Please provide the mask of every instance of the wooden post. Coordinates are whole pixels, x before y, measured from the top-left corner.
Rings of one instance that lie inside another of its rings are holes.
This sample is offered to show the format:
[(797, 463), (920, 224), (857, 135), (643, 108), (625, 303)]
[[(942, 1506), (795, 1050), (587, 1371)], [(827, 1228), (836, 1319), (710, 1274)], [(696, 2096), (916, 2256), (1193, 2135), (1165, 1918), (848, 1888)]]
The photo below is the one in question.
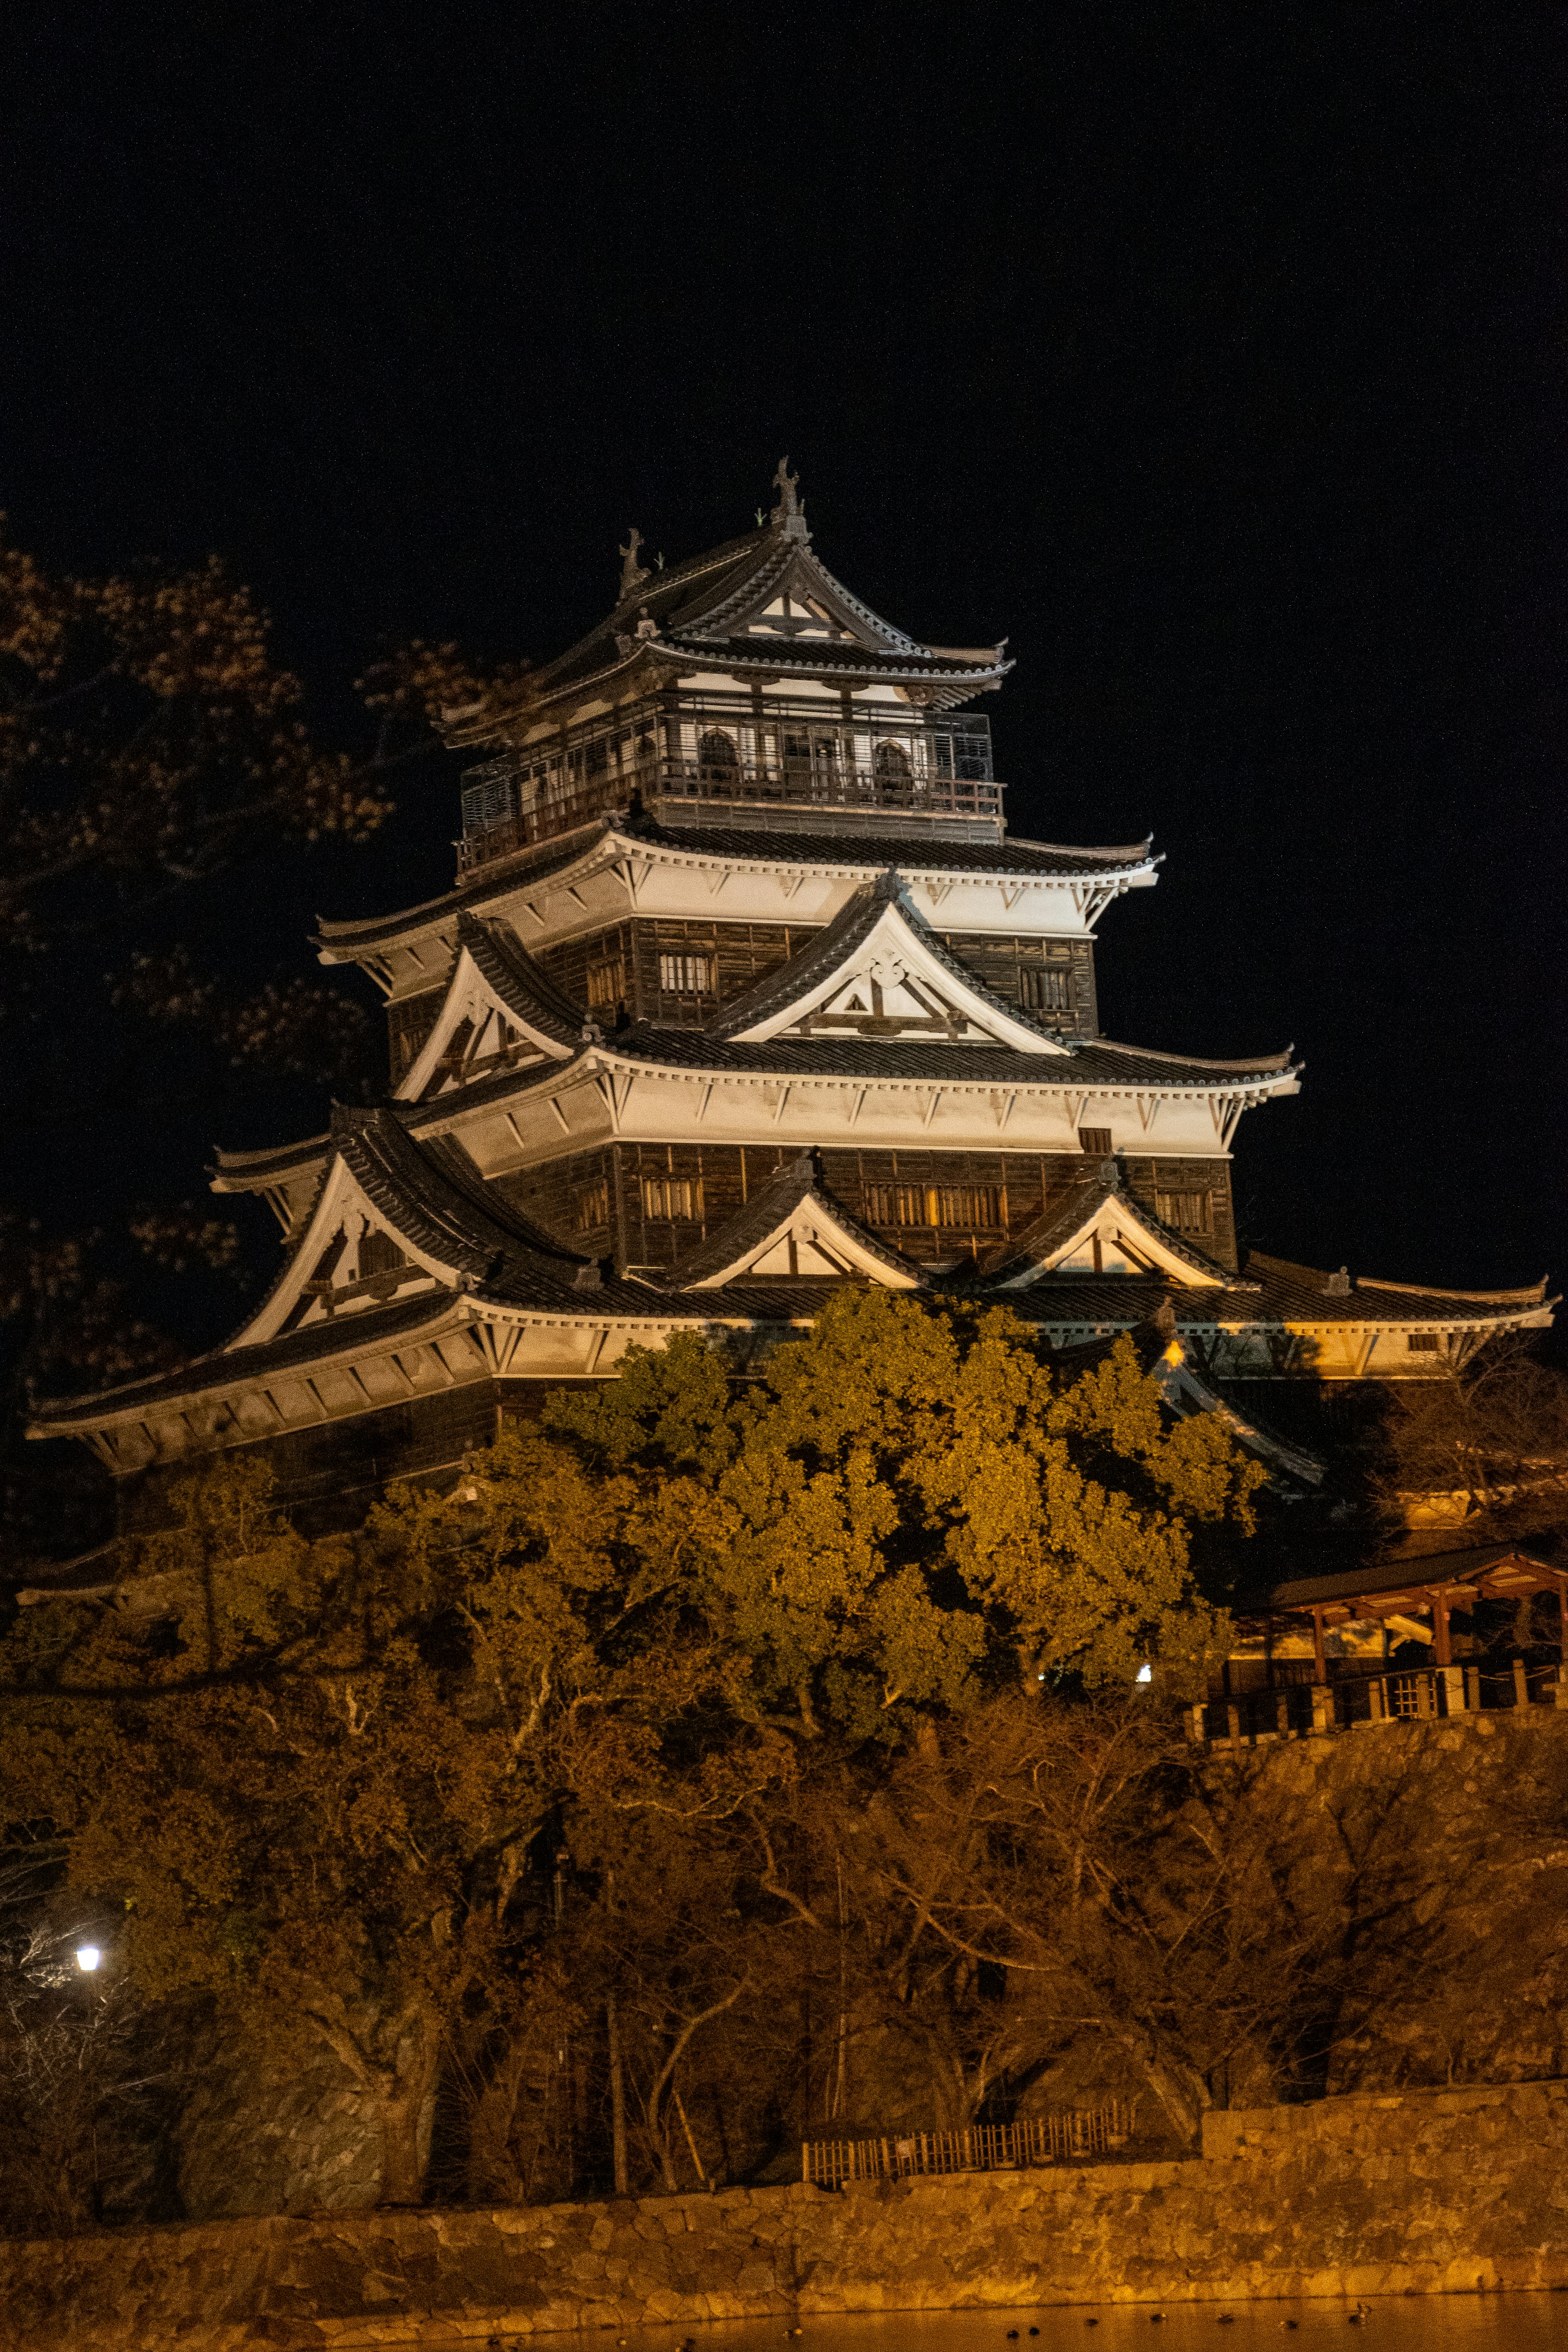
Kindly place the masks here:
[(1568, 1576), (1559, 1575), (1555, 1578), (1558, 1600), (1560, 1663), (1564, 1668), (1568, 1668)]
[(1323, 1612), (1321, 1605), (1314, 1605), (1312, 1611), (1314, 1633), (1314, 1681), (1321, 1685), (1328, 1682), (1327, 1664), (1324, 1638)]
[(1526, 1707), (1530, 1703), (1527, 1674), (1525, 1663), (1522, 1658), (1515, 1658), (1512, 1662), (1512, 1675), (1514, 1689), (1514, 1700), (1516, 1707)]
[(1446, 1599), (1439, 1591), (1432, 1591), (1429, 1595), (1435, 1638), (1434, 1650), (1434, 1664), (1439, 1667), (1447, 1667), (1452, 1664), (1450, 1646), (1448, 1613)]

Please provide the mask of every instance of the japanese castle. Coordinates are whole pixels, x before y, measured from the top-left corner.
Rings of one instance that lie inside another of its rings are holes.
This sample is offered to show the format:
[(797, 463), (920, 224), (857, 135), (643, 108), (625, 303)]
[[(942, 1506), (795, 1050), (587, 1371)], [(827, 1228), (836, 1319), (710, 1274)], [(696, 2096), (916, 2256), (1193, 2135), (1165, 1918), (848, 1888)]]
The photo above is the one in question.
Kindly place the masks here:
[(218, 1153), (215, 1190), (264, 1193), (283, 1227), (285, 1260), (268, 1297), (226, 1345), (173, 1374), (38, 1411), (36, 1435), (79, 1434), (123, 1481), (217, 1448), (267, 1446), (287, 1497), (326, 1500), (458, 1462), (543, 1385), (611, 1380), (626, 1349), (691, 1330), (724, 1341), (741, 1364), (810, 1322), (826, 1293), (846, 1283), (1005, 1302), (1060, 1351), (1135, 1332), (1177, 1410), (1217, 1406), (1298, 1477), (1316, 1465), (1257, 1430), (1279, 1386), (1430, 1378), (1499, 1332), (1551, 1320), (1543, 1286), (1486, 1296), (1312, 1269), (1258, 1253), (1238, 1263), (1230, 1172), (1242, 1117), (1300, 1087), (1289, 1050), (1225, 1061), (1116, 1044), (1100, 1034), (1094, 982), (1097, 927), (1122, 894), (1157, 883), (1150, 843), (1069, 847), (1010, 835), (980, 700), (1005, 684), (1005, 646), (928, 646), (879, 617), (823, 565), (785, 460), (771, 518), (707, 554), (650, 572), (631, 532), (614, 609), (595, 630), (507, 694), (446, 715), (448, 741), (470, 749), (456, 887), (395, 915), (322, 925), (321, 961), (361, 965), (386, 995), (391, 1090), (374, 1108), (335, 1108), (328, 1131), (270, 1150)]

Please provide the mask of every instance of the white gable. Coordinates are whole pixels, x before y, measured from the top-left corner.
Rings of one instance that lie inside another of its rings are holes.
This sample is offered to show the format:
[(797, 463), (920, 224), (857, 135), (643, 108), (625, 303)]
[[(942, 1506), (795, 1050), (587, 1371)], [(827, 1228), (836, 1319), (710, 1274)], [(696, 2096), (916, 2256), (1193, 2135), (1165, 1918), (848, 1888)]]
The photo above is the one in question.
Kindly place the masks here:
[(466, 946), (459, 950), (442, 1010), (421, 1051), (395, 1091), (395, 1099), (416, 1101), (459, 1086), (492, 1069), (528, 1067), (546, 1059), (569, 1060), (574, 1049), (531, 1024), (523, 1013), (504, 1002), (477, 966)]
[(1158, 1274), (1185, 1286), (1217, 1286), (1223, 1279), (1218, 1270), (1205, 1271), (1169, 1245), (1124, 1194), (1116, 1192), (1102, 1198), (1076, 1231), (1057, 1244), (1037, 1263), (1008, 1277), (1002, 1288), (1025, 1288), (1050, 1274)]
[(830, 1206), (814, 1193), (807, 1195), (767, 1234), (745, 1245), (730, 1263), (690, 1286), (694, 1289), (718, 1288), (751, 1277), (775, 1276), (865, 1276), (884, 1286), (903, 1290), (919, 1286), (921, 1276), (890, 1264), (886, 1256), (867, 1247), (864, 1237), (835, 1216)]
[(752, 1025), (731, 1033), (737, 1042), (760, 1043), (778, 1037), (840, 1034), (987, 1045), (998, 1044), (1046, 1057), (1069, 1051), (984, 993), (942, 959), (898, 903), (889, 900), (871, 931), (851, 949), (837, 969), (803, 982), (801, 993), (787, 1003), (777, 1002)]
[(286, 1327), (298, 1328), (338, 1314), (384, 1304), (388, 1298), (458, 1284), (459, 1271), (409, 1242), (374, 1204), (342, 1158), (334, 1157), (307, 1230), (283, 1277), (253, 1320), (227, 1344), (235, 1349), (274, 1338)]

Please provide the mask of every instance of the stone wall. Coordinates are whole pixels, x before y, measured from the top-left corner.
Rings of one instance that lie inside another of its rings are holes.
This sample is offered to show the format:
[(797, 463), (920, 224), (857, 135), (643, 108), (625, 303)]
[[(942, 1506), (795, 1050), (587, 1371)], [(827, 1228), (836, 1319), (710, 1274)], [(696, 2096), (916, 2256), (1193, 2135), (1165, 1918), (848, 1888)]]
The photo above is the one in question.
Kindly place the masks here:
[(10, 2352), (146, 2352), (176, 2341), (188, 2352), (228, 2352), (241, 2345), (367, 2352), (371, 2347), (483, 2345), (491, 2335), (837, 2312), (1568, 2287), (1568, 2081), (1336, 2098), (1308, 2106), (1221, 2112), (1207, 2119), (1202, 2158), (1172, 2163), (1083, 2165), (821, 2191), (802, 2186), (547, 2208), (335, 2213), (110, 2232), (74, 2241), (0, 2245), (0, 2343)]

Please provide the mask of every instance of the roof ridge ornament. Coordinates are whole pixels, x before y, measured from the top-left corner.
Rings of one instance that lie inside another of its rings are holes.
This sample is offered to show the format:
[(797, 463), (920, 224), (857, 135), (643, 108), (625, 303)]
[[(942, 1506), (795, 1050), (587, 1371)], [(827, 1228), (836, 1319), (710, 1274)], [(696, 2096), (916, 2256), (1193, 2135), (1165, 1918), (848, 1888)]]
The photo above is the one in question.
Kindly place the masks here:
[(643, 543), (641, 532), (634, 527), (629, 530), (627, 544), (618, 548), (622, 560), (622, 572), (617, 604), (626, 604), (652, 575), (638, 561), (638, 551)]
[(770, 517), (772, 527), (788, 540), (807, 542), (810, 535), (806, 522), (804, 501), (798, 498), (799, 476), (789, 473), (789, 460), (787, 455), (781, 459), (773, 479), (780, 496)]

